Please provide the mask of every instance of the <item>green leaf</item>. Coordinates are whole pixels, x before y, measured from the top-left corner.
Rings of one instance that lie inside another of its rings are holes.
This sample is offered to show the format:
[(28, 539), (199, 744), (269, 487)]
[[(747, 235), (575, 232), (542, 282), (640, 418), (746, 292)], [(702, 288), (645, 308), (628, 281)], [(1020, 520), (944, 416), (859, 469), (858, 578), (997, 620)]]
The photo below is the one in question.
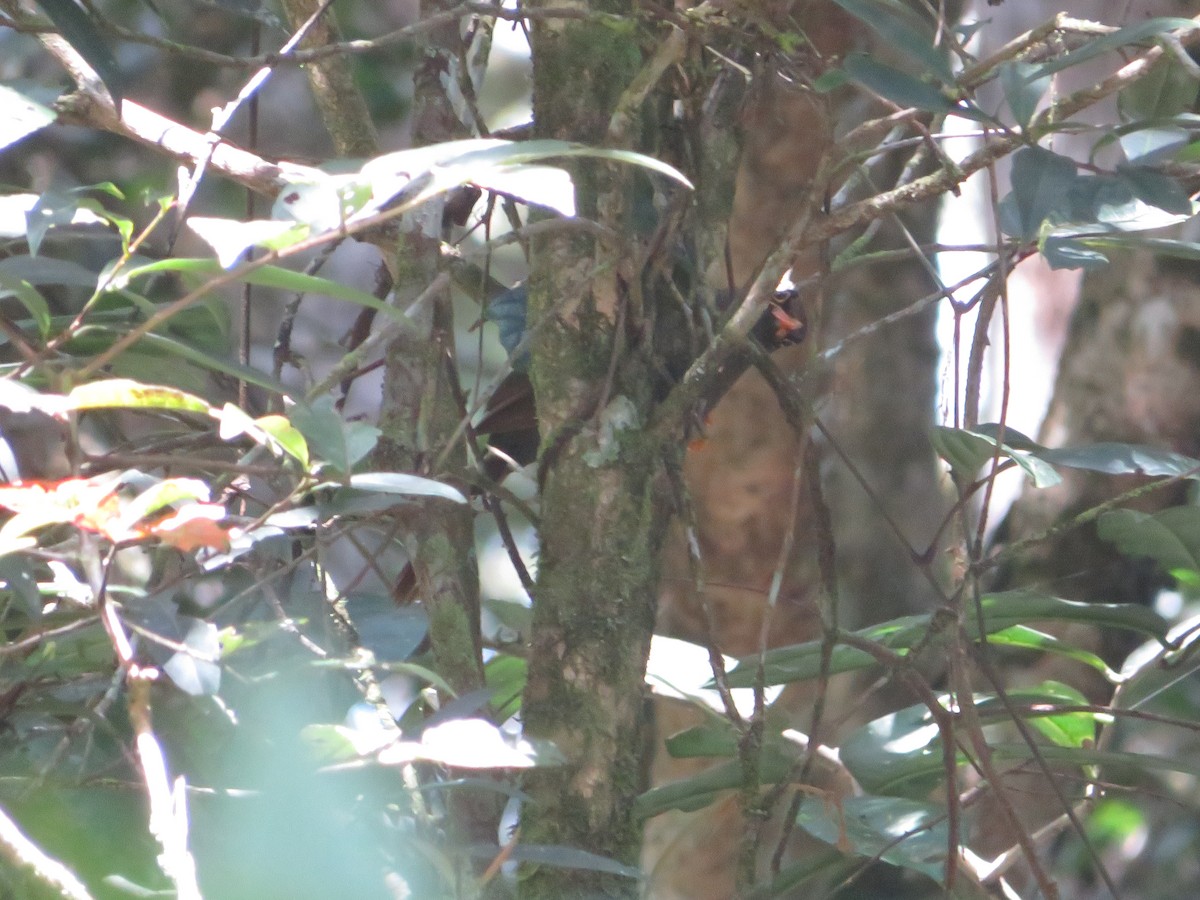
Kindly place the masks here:
[[(154, 358), (150, 369), (161, 373), (163, 360), (185, 361), (210, 371), (223, 374), (274, 394), (286, 396), (288, 392), (287, 388), (267, 374), (251, 366), (244, 366), (238, 363), (204, 351), (167, 335), (152, 333), (143, 336), (137, 345), (139, 350)], [(122, 355), (118, 364), (131, 354), (127, 353)]]
[[(1005, 429), (1005, 441), (1008, 446), (1051, 465), (1082, 469), (1109, 474), (1128, 474), (1156, 477), (1177, 477), (1200, 478), (1200, 461), (1171, 451), (1144, 445), (1110, 442), (1104, 442), (1079, 447), (1051, 449), (1038, 444), (1013, 429)], [(1000, 427), (992, 422), (979, 425), (973, 432), (962, 433), (980, 436), (993, 443)]]
[[(732, 760), (706, 769), (696, 775), (653, 788), (639, 796), (634, 805), (633, 815), (641, 821), (673, 809), (691, 811), (703, 808), (712, 803), (720, 792), (739, 788), (744, 784), (745, 774), (739, 761)], [(792, 776), (798, 758), (795, 749), (781, 741), (765, 744), (760, 760), (760, 777), (763, 784), (773, 784)]]
[(376, 472), (351, 475), (349, 479), (350, 487), (356, 490), (406, 496), (425, 496), (445, 499), (457, 503), (467, 503), (466, 497), (458, 490), (442, 482), (410, 474), (389, 472)]
[[(879, 718), (858, 729), (846, 738), (840, 749), (840, 759), (867, 793), (923, 799), (945, 780), (946, 774), (940, 730), (929, 709), (923, 705), (914, 705)], [(1068, 693), (1067, 704), (1076, 705), (1075, 695), (1062, 685), (1052, 685), (1051, 690), (1033, 689), (1008, 691), (1008, 698), (1015, 706), (1044, 706), (1044, 713), (1024, 714), (1031, 720), (1039, 715), (1049, 715)], [(1000, 699), (992, 695), (978, 695), (974, 702), (981, 725), (1009, 722), (1010, 714)], [(1046, 745), (1039, 748), (1048, 758), (1052, 751), (1060, 751), (1053, 757), (1085, 766), (1095, 761), (1071, 754), (1089, 752), (1077, 745), (1067, 747)], [(1085, 729), (1094, 738), (1095, 714), (1087, 713), (1088, 722), (1081, 728), (1082, 720), (1069, 720), (1075, 714), (1061, 714), (1057, 726), (1073, 738)], [(997, 744), (989, 742), (999, 759), (1026, 760), (1030, 754), (1025, 744)], [(961, 752), (957, 763), (965, 762)]]
[(1190, 217), (1193, 213), (1193, 203), (1187, 190), (1176, 179), (1154, 169), (1133, 165), (1119, 167), (1117, 175), (1130, 185), (1137, 199), (1148, 205), (1169, 213)]
[(119, 69), (110, 49), (97, 30), (89, 14), (73, 0), (35, 0), (63, 37), (95, 71), (106, 87), (117, 109), (120, 110), (122, 100), (121, 77)]
[(1155, 699), (1182, 685), (1186, 687), (1200, 667), (1200, 653), (1196, 652), (1200, 634), (1200, 618), (1192, 617), (1177, 625), (1170, 635), (1178, 641), (1165, 648), (1154, 642), (1148, 642), (1130, 654), (1122, 668), (1123, 683), (1119, 687), (1113, 699), (1114, 708), (1132, 710), (1147, 707)]
[(304, 240), (311, 235), (311, 229), (307, 224), (274, 220), (242, 221), (222, 218), (190, 216), (186, 224), (213, 249), (222, 268), (231, 269), (251, 247), (263, 247), (280, 251)]
[(223, 441), (231, 441), (243, 436), (271, 451), (276, 456), (287, 455), (305, 464), (308, 457), (308, 449), (302, 435), (295, 433), (286, 420), (278, 416), (268, 416), (253, 420), (243, 409), (227, 402), (220, 410), (214, 410), (213, 414), (219, 424), (219, 435)]
[(948, 113), (957, 105), (942, 92), (941, 88), (907, 74), (883, 63), (864, 53), (851, 53), (845, 59), (843, 68), (852, 78), (876, 93), (904, 108), (915, 108), (938, 114)]
[(1040, 251), (1052, 270), (1066, 270), (1081, 269), (1087, 272), (1095, 271), (1106, 267), (1109, 263), (1108, 257), (1098, 251), (1089, 240), (1061, 235), (1051, 234), (1042, 241)]
[(74, 262), (42, 256), (36, 257), (18, 254), (0, 260), (0, 273), (12, 279), (22, 280), (34, 285), (60, 285), (86, 288), (93, 291), (97, 283), (97, 277), (95, 273)]
[(1178, 506), (1152, 514), (1130, 509), (1113, 510), (1102, 515), (1096, 526), (1101, 539), (1113, 542), (1124, 555), (1150, 557), (1169, 573), (1182, 570), (1192, 572), (1200, 571), (1200, 508), (1192, 506)]
[(1012, 156), (1012, 191), (1000, 202), (999, 213), (1001, 229), (1007, 234), (1021, 240), (1032, 240), (1038, 236), (1044, 222), (1071, 221), (1071, 192), (1078, 179), (1075, 163), (1066, 157), (1038, 147), (1024, 147)]
[(349, 422), (335, 410), (332, 398), (320, 397), (311, 406), (298, 402), (288, 411), (291, 422), (307, 440), (309, 449), (317, 462), (328, 464), (338, 476), (347, 474), (373, 450), (381, 433), (378, 428), (363, 422)]
[(486, 663), (484, 669), (486, 687), (491, 691), (490, 704), (495, 712), (496, 720), (502, 722), (520, 712), (527, 676), (528, 665), (526, 660), (518, 656), (502, 653), (495, 656)]
[(173, 388), (145, 384), (127, 379), (109, 379), (81, 385), (73, 389), (64, 400), (64, 409), (79, 411), (108, 408), (155, 409), (210, 414), (211, 410), (207, 403), (198, 397)]
[(1017, 650), (1027, 650), (1039, 653), (1050, 653), (1074, 660), (1096, 670), (1114, 683), (1120, 680), (1120, 675), (1114, 671), (1097, 655), (1070, 644), (1059, 638), (1023, 625), (1019, 625), (988, 635), (988, 645), (1005, 647)]
[(973, 481), (984, 466), (994, 458), (1011, 459), (1029, 475), (1038, 489), (1059, 484), (1061, 478), (1053, 469), (1036, 456), (1021, 447), (1021, 443), (1032, 443), (1020, 433), (1010, 429), (1005, 430), (1005, 443), (997, 445), (995, 435), (986, 433), (984, 426), (972, 431), (941, 426), (936, 426), (931, 435), (931, 442), (936, 452), (950, 464), (955, 473), (965, 480)]
[(151, 485), (134, 497), (122, 511), (119, 522), (123, 528), (128, 529), (152, 515), (173, 504), (191, 501), (209, 501), (211, 494), (209, 486), (201, 480), (192, 478), (170, 478)]
[[(612, 148), (595, 148), (571, 142), (552, 140), (514, 142), (496, 139), (468, 139), (390, 153), (367, 161), (358, 174), (328, 176), (328, 184), (322, 189), (319, 182), (285, 188), (274, 205), (273, 216), (278, 219), (308, 218), (320, 230), (329, 230), (377, 213), (385, 207), (407, 210), (465, 184), (478, 183), (542, 205), (551, 202), (542, 183), (531, 184), (519, 174), (520, 170), (555, 159), (588, 158), (633, 165), (668, 177), (691, 189), (692, 185), (678, 169), (640, 153)], [(356, 197), (350, 208), (337, 208), (311, 200), (313, 190), (333, 198)], [(371, 201), (357, 205), (364, 188), (369, 188)], [(532, 197), (525, 197), (520, 184), (531, 187)]]
[(998, 68), (997, 75), (1006, 100), (1017, 124), (1024, 128), (1028, 126), (1034, 115), (1039, 104), (1049, 88), (1051, 80), (1049, 75), (1038, 76), (1035, 65), (1019, 61), (1007, 61)]
[(726, 720), (719, 724), (694, 726), (672, 735), (666, 739), (665, 744), (668, 753), (674, 758), (732, 757), (737, 755), (738, 747), (738, 739), (731, 726)]
[(925, 20), (921, 19), (913, 10), (891, 0), (833, 0), (844, 10), (857, 18), (881, 36), (888, 47), (908, 54), (924, 70), (948, 87), (954, 85), (954, 74), (944, 53), (934, 46), (931, 30)]
[(1176, 31), (1186, 32), (1200, 27), (1190, 19), (1182, 18), (1153, 18), (1122, 28), (1115, 32), (1097, 38), (1074, 50), (1040, 65), (1038, 69), (1038, 76), (1049, 75), (1112, 51), (1133, 44), (1143, 43), (1156, 37)]
[(818, 839), (860, 857), (881, 859), (885, 862), (920, 872), (936, 880), (944, 874), (946, 852), (949, 845), (945, 810), (936, 805), (891, 797), (875, 796), (847, 797), (840, 805), (809, 801), (802, 805), (797, 820), (798, 825)]
[(306, 470), (310, 463), (309, 449), (303, 435), (286, 417), (279, 415), (260, 416), (255, 422), (260, 429), (272, 438), (277, 446), (300, 463)]
[(363, 646), (367, 648), (379, 662), (386, 664), (406, 661), (412, 656), (428, 633), (428, 615), (422, 607), (413, 605), (398, 608), (391, 597), (382, 594), (354, 593), (345, 598), (346, 611)]
[(53, 110), (39, 102), (10, 83), (0, 86), (0, 151), (16, 143), (25, 137), (55, 122), (56, 116)]
[[(981, 599), (986, 623), (982, 629), (972, 615), (965, 624), (968, 636), (974, 640), (982, 631), (988, 634), (1036, 621), (1056, 621), (1088, 623), (1098, 627), (1120, 627), (1164, 642), (1168, 628), (1166, 621), (1151, 609), (1137, 604), (1108, 604), (1071, 601), (1032, 591), (1017, 590), (986, 595)], [(762, 655), (766, 685), (778, 685), (815, 678), (820, 672), (821, 641), (771, 649)], [(903, 653), (928, 639), (931, 630), (939, 627), (933, 615), (904, 617), (855, 632), (856, 637), (878, 643), (891, 651)], [(838, 644), (834, 649), (831, 673), (871, 668), (877, 665), (874, 657), (864, 651)], [(760, 655), (742, 657), (727, 677), (730, 687), (752, 687), (755, 681)]]
[[(1098, 712), (1084, 711), (1054, 712), (1044, 715), (1031, 715), (1028, 720), (1031, 726), (1054, 744), (1063, 747), (1080, 747), (1089, 746), (1096, 741), (1098, 723), (1111, 721), (1111, 717)], [(1033, 689), (1051, 697), (1064, 706), (1087, 706), (1091, 703), (1080, 691), (1068, 685), (1053, 681), (1045, 681)], [(1047, 704), (1047, 709), (1053, 709), (1053, 704)]]
[(43, 296), (31, 285), (25, 281), (0, 272), (0, 299), (15, 297), (29, 313), (37, 329), (39, 335), (43, 338), (47, 337), (49, 333), (52, 319), (49, 305)]
[(1122, 133), (1117, 138), (1122, 151), (1130, 162), (1142, 165), (1155, 165), (1174, 160), (1189, 144), (1192, 135), (1186, 129), (1166, 127), (1138, 127)]
[(1118, 95), (1118, 110), (1123, 120), (1128, 121), (1163, 119), (1191, 111), (1200, 90), (1200, 84), (1172, 54), (1166, 54), (1156, 62), (1150, 72), (1123, 88)]
[(221, 650), (219, 632), (214, 624), (200, 620), (190, 620), (180, 617), (182, 622), (186, 621), (191, 623), (183, 642), (187, 649), (176, 651), (161, 668), (182, 691), (194, 696), (213, 695), (219, 690), (221, 671), (220, 666), (215, 660), (219, 658)]
[[(633, 879), (642, 879), (641, 869), (623, 864), (598, 854), (575, 848), (557, 845), (542, 845), (518, 844), (507, 854), (510, 859), (558, 867), (601, 872), (620, 875)], [(503, 851), (498, 846), (494, 852), (489, 847), (488, 858), (497, 859)]]

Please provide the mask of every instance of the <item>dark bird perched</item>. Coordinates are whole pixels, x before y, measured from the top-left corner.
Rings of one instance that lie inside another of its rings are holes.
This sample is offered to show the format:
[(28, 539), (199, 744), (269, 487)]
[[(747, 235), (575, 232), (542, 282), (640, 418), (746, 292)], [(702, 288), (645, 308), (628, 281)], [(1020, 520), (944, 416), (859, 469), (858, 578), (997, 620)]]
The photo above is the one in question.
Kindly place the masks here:
[[(522, 352), (521, 356), (513, 360), (513, 370), (500, 384), (487, 403), (484, 416), (474, 429), (478, 436), (487, 438), (490, 452), (483, 463), (484, 473), (493, 481), (501, 481), (513, 468), (528, 465), (536, 459), (540, 440), (532, 384), (527, 373), (529, 363), (528, 352)], [(751, 336), (768, 352), (802, 342), (807, 332), (807, 324), (797, 291), (788, 290), (775, 293), (770, 305), (751, 332)], [(490, 302), (484, 317), (498, 325), (501, 345), (511, 354), (516, 351), (526, 333), (526, 287), (521, 283)]]

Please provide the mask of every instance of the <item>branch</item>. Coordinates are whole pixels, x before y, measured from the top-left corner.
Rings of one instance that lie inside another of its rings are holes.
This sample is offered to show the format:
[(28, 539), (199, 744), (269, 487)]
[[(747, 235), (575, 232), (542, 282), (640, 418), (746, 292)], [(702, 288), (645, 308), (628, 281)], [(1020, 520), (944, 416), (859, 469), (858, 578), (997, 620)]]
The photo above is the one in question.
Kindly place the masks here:
[(0, 808), (0, 859), (16, 870), (29, 873), (41, 883), (53, 889), (60, 895), (71, 900), (91, 900), (92, 896), (74, 874), (64, 865), (46, 854), (23, 833), (18, 825), (4, 810)]

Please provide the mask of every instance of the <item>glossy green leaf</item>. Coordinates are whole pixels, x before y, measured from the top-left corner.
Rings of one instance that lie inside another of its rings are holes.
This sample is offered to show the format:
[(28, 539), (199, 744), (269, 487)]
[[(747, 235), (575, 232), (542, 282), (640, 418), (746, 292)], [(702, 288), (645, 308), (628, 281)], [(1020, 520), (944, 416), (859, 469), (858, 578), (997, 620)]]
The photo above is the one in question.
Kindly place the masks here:
[[(1082, 469), (1109, 474), (1127, 474), (1157, 477), (1179, 477), (1200, 478), (1200, 461), (1172, 451), (1143, 445), (1109, 442), (1104, 442), (1078, 447), (1052, 449), (1040, 445), (1010, 428), (1005, 430), (1005, 443), (1051, 465)], [(999, 426), (987, 422), (978, 426), (973, 433), (994, 442)]]
[(939, 806), (892, 797), (876, 796), (847, 797), (840, 805), (806, 801), (801, 807), (797, 820), (798, 825), (816, 838), (867, 859), (877, 858), (891, 864), (915, 870), (936, 880), (944, 875), (945, 859), (949, 844), (945, 810)]
[(1121, 133), (1117, 138), (1122, 151), (1130, 162), (1142, 165), (1154, 165), (1174, 160), (1188, 145), (1191, 139), (1191, 133), (1183, 128), (1163, 127), (1139, 127)]
[[(589, 158), (631, 165), (663, 175), (691, 189), (691, 182), (674, 167), (639, 153), (613, 148), (597, 148), (559, 140), (536, 140), (517, 142), (489, 138), (453, 141), (386, 154), (368, 161), (357, 174), (328, 176), (327, 183), (307, 183), (282, 190), (272, 211), (275, 219), (312, 221), (319, 232), (347, 226), (384, 209), (408, 210), (462, 185), (476, 183), (540, 205), (559, 205), (547, 195), (544, 178), (531, 183), (520, 171), (534, 167), (541, 170), (552, 159)], [(344, 199), (349, 196), (355, 199), (347, 206)], [(364, 192), (369, 193), (370, 200), (363, 203)], [(521, 184), (529, 188), (527, 198)], [(569, 180), (558, 183), (564, 188)]]
[(303, 435), (286, 417), (279, 415), (269, 415), (257, 418), (255, 422), (262, 431), (270, 436), (278, 447), (298, 461), (303, 467), (307, 468), (310, 461), (308, 445)]
[(987, 433), (982, 426), (973, 431), (937, 426), (931, 434), (931, 442), (936, 452), (949, 463), (959, 477), (972, 482), (984, 466), (994, 458), (1010, 459), (1023, 469), (1032, 479), (1035, 487), (1042, 488), (1058, 484), (1062, 479), (1052, 468), (1034, 455), (1021, 448), (1021, 443), (1031, 443), (1023, 435), (1010, 429), (1005, 429), (1005, 443), (997, 445), (995, 435)]
[(1120, 679), (1119, 674), (1111, 669), (1099, 656), (1054, 636), (1023, 625), (1018, 625), (988, 635), (988, 644), (1016, 650), (1026, 650), (1038, 653), (1047, 653), (1071, 659), (1096, 670), (1114, 683)]
[(1200, 652), (1197, 652), (1200, 639), (1200, 618), (1193, 617), (1179, 624), (1172, 632), (1172, 637), (1178, 636), (1178, 643), (1165, 648), (1155, 642), (1148, 642), (1130, 654), (1122, 668), (1123, 683), (1119, 687), (1113, 699), (1113, 707), (1120, 709), (1139, 709), (1151, 706), (1154, 701), (1193, 678), (1200, 669)]
[[(637, 867), (629, 866), (603, 856), (585, 850), (557, 845), (535, 845), (522, 843), (505, 852), (506, 857), (514, 860), (559, 867), (601, 872), (619, 875), (632, 879), (642, 879), (642, 873)], [(498, 859), (502, 851), (498, 847), (493, 857)]]
[(34, 285), (60, 285), (85, 288), (93, 291), (97, 284), (97, 277), (95, 273), (72, 261), (47, 257), (17, 254), (0, 260), (0, 273), (12, 279), (22, 280)]
[(1087, 240), (1063, 235), (1050, 234), (1040, 244), (1040, 252), (1052, 270), (1069, 270), (1080, 269), (1086, 272), (1096, 271), (1107, 266), (1110, 262), (1108, 257)]
[[(847, 737), (840, 748), (840, 760), (868, 793), (923, 799), (945, 781), (946, 773), (940, 730), (929, 709), (923, 705), (914, 705), (879, 718), (863, 726)], [(1063, 703), (1063, 692), (1069, 690), (1060, 685), (1050, 690), (1030, 689), (1009, 691), (1008, 698), (1017, 707), (1045, 707), (1041, 711), (1024, 714), (1028, 720), (1053, 713), (1054, 707)], [(996, 696), (982, 695), (975, 698), (976, 713), (982, 726), (1010, 721), (1010, 712)], [(1085, 729), (1094, 738), (1095, 714), (1062, 713), (1055, 732), (1077, 737)], [(1092, 764), (1096, 758), (1071, 755), (1091, 753), (1078, 745), (1068, 746), (1045, 745), (1039, 748), (1048, 757), (1055, 751), (1053, 758), (1082, 765)], [(1025, 744), (998, 744), (988, 741), (998, 759), (1023, 760), (1031, 755)], [(1073, 695), (1066, 702), (1072, 706), (1077, 702)], [(958, 765), (965, 761), (959, 753)]]

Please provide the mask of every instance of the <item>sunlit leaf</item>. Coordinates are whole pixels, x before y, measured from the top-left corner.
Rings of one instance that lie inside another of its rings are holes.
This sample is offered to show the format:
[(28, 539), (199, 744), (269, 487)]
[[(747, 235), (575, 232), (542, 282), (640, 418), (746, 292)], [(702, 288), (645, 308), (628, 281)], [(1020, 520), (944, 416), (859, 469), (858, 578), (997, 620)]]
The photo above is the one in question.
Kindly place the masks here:
[[(55, 121), (56, 115), (53, 110), (11, 84), (0, 85), (0, 150), (6, 148)], [(0, 222), (4, 222), (4, 211), (0, 203)], [(20, 235), (4, 235), (16, 237)]]
[(892, 797), (863, 796), (846, 798), (839, 803), (825, 803), (815, 799), (802, 805), (796, 824), (818, 839), (838, 847), (841, 851), (870, 859), (877, 858), (894, 865), (912, 869), (938, 880), (944, 873), (948, 841), (945, 810), (935, 805)]
[(173, 388), (145, 384), (127, 379), (109, 379), (79, 385), (70, 391), (64, 402), (64, 409), (80, 411), (109, 408), (156, 409), (184, 412), (210, 413), (210, 406), (198, 397)]
[[(642, 879), (642, 873), (637, 867), (629, 866), (603, 856), (581, 849), (557, 845), (518, 844), (506, 853), (506, 857), (515, 861), (620, 875), (632, 879)], [(501, 856), (500, 848), (486, 848), (486, 853), (478, 854), (494, 858)]]
[(220, 687), (221, 668), (217, 662), (221, 649), (218, 629), (214, 624), (201, 620), (181, 617), (181, 624), (188, 624), (188, 630), (183, 642), (187, 649), (176, 651), (163, 666), (163, 670), (181, 690), (193, 696), (214, 695)]
[(284, 221), (270, 220), (243, 221), (232, 219), (192, 216), (187, 219), (187, 225), (213, 249), (222, 268), (229, 269), (236, 265), (248, 249), (255, 247), (265, 247), (271, 249), (282, 249), (300, 242), (309, 236), (311, 230), (307, 225)]
[(527, 661), (521, 657), (502, 653), (495, 656), (486, 663), (484, 671), (486, 684), (491, 693), (490, 703), (496, 714), (496, 720), (503, 722), (520, 711), (524, 689), (526, 684), (528, 667)]
[(988, 642), (990, 646), (1041, 653), (1048, 653), (1072, 659), (1096, 670), (1114, 683), (1121, 679), (1119, 673), (1115, 672), (1097, 655), (1054, 636), (1023, 625), (1018, 625), (988, 635)]
[(425, 496), (441, 498), (458, 503), (467, 503), (466, 498), (460, 491), (442, 482), (406, 473), (377, 472), (351, 475), (348, 486), (356, 490), (408, 496)]
[(191, 501), (207, 501), (210, 497), (210, 490), (207, 484), (196, 478), (169, 478), (152, 484), (123, 505), (122, 514), (122, 524), (128, 528), (173, 504)]
[(160, 519), (147, 526), (145, 530), (149, 535), (182, 552), (188, 553), (203, 549), (224, 552), (230, 548), (230, 538), (228, 528), (220, 523), (226, 516), (226, 510), (218, 504), (206, 503), (192, 503), (186, 505), (177, 512)]
[(302, 433), (292, 425), (291, 421), (287, 417), (280, 415), (270, 415), (260, 417), (254, 421), (260, 430), (273, 439), (276, 445), (306, 468), (309, 463), (309, 452), (307, 443)]
[(401, 741), (394, 743), (379, 752), (378, 761), (386, 765), (398, 765), (419, 761), (426, 761), (457, 768), (480, 769), (523, 769), (538, 765), (557, 764), (562, 758), (554, 759), (545, 753), (539, 754), (532, 743), (521, 739), (511, 740), (496, 726), (484, 719), (467, 718), (450, 720), (424, 729), (419, 742)]

